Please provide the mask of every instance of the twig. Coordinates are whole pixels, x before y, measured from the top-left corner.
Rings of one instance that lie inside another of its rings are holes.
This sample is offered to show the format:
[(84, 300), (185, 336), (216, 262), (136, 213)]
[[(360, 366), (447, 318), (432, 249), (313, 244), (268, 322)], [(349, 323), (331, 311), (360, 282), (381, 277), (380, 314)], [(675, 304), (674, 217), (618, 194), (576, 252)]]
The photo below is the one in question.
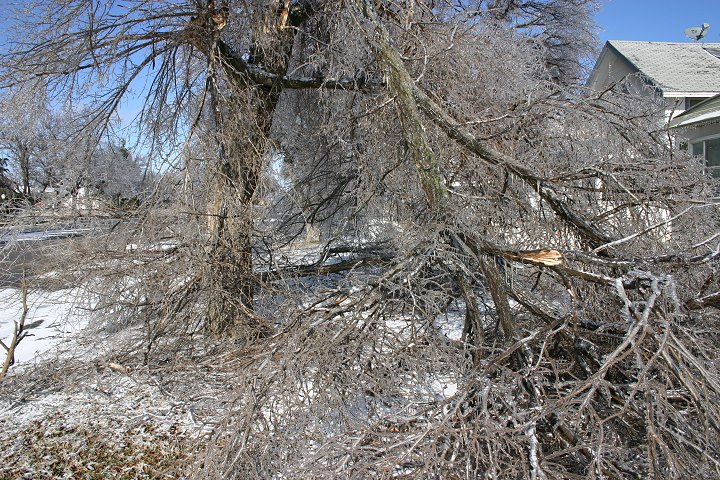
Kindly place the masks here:
[(13, 336), (8, 347), (3, 342), (3, 346), (7, 352), (5, 360), (1, 371), (0, 372), (0, 381), (1, 383), (4, 379), (10, 366), (14, 363), (14, 354), (17, 346), (25, 336), (23, 333), (28, 310), (27, 297), (27, 284), (25, 276), (24, 272), (21, 288), (22, 304), (22, 311), (20, 320), (14, 322)]

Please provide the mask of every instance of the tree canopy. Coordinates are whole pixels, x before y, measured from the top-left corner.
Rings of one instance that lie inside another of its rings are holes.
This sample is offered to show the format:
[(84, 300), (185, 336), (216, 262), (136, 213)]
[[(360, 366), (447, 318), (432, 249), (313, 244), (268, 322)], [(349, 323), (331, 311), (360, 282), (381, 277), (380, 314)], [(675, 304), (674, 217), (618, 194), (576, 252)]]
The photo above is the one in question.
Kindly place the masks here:
[(239, 363), (237, 404), (210, 444), (196, 476), (218, 478), (673, 478), (713, 478), (718, 475), (720, 385), (717, 368), (718, 244), (717, 183), (697, 160), (675, 147), (662, 122), (662, 106), (650, 95), (630, 95), (621, 82), (604, 92), (588, 92), (582, 84), (582, 65), (595, 49), (592, 0), (347, 0), (332, 2), (305, 0), (81, 1), (23, 2), (17, 11), (17, 41), (8, 44), (0, 57), (0, 87), (15, 88), (38, 81), (51, 96), (91, 106), (92, 125), (108, 125), (125, 95), (141, 95), (145, 104), (137, 124), (167, 162), (151, 198), (92, 246), (72, 274), (102, 299), (96, 308), (110, 324), (145, 323), (144, 363), (158, 362), (162, 351), (187, 349), (194, 335), (232, 337), (233, 350), (222, 357)]

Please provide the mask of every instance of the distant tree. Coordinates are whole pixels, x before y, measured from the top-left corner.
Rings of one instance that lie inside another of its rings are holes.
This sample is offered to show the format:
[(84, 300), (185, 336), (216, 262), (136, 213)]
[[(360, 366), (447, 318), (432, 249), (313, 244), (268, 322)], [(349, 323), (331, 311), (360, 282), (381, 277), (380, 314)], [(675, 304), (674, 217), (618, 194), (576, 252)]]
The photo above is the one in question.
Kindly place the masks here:
[(42, 158), (42, 172), (38, 174), (39, 182), (46, 187), (51, 187), (61, 196), (76, 196), (81, 188), (92, 194), (103, 196), (118, 203), (121, 198), (129, 199), (137, 197), (142, 189), (144, 165), (121, 142), (116, 145), (99, 139), (98, 132), (87, 131), (80, 135), (70, 132), (59, 126), (53, 134), (53, 148), (47, 150)]
[(593, 58), (597, 51), (596, 26), (593, 20), (594, 9), (588, 7), (597, 6), (601, 3), (593, 0), (552, 0), (548, 1), (528, 0), (489, 0), (480, 2), (480, 9), (484, 5), (492, 16), (503, 24), (522, 32), (539, 43), (545, 51), (544, 60), (547, 73), (556, 81), (566, 84), (571, 84), (582, 80), (583, 76), (582, 66), (583, 62)]
[(31, 185), (34, 179), (33, 174), (43, 150), (47, 148), (50, 120), (50, 114), (47, 103), (47, 94), (38, 82), (4, 90), (0, 99), (0, 147), (10, 159), (9, 172), (17, 176), (21, 194), (28, 198), (31, 196)]
[(16, 193), (13, 182), (10, 178), (8, 166), (9, 160), (6, 158), (0, 158), (0, 212), (5, 213), (9, 210), (9, 207), (14, 199)]

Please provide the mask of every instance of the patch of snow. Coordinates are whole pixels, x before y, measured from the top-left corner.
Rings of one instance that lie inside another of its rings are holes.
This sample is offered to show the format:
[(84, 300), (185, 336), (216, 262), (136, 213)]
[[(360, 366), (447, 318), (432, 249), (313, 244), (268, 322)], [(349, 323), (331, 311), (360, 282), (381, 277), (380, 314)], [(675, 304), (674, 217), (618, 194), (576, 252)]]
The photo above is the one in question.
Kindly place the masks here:
[(436, 326), (444, 336), (450, 340), (460, 340), (462, 337), (465, 319), (465, 305), (463, 301), (458, 301), (458, 309), (449, 311), (437, 317), (435, 321)]
[[(78, 332), (87, 326), (88, 318), (78, 307), (76, 302), (78, 291), (70, 289), (51, 292), (33, 290), (28, 292), (28, 310), (25, 322), (25, 331), (27, 335), (18, 345), (15, 352), (15, 363), (22, 363), (34, 360), (37, 356), (54, 348), (60, 344), (68, 340), (70, 336)], [(20, 289), (12, 288), (0, 289), (0, 338), (7, 345), (12, 337), (16, 322), (20, 322), (22, 311), (22, 301)]]
[(79, 236), (94, 230), (90, 228), (82, 228), (80, 229), (74, 228), (72, 229), (61, 229), (37, 231), (12, 233), (0, 235), (0, 245), (15, 242), (42, 241), (56, 239), (60, 239)]
[(443, 379), (435, 379), (431, 385), (431, 389), (434, 393), (440, 397), (445, 399), (450, 398), (456, 395), (458, 388), (458, 384), (454, 381), (449, 378), (445, 378)]
[(125, 250), (129, 252), (133, 252), (139, 250), (143, 252), (164, 252), (176, 250), (178, 248), (178, 244), (173, 242), (162, 242), (158, 243), (145, 245), (139, 245), (135, 243), (130, 243), (126, 245)]

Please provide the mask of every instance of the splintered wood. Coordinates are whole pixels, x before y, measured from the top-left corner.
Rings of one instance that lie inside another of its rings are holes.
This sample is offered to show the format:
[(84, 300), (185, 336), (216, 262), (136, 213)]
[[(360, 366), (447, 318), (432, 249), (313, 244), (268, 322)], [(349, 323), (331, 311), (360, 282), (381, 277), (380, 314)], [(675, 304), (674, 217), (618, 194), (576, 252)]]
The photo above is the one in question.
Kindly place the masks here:
[(549, 249), (541, 249), (531, 251), (519, 252), (518, 256), (518, 260), (549, 266), (557, 266), (563, 264), (563, 254), (557, 250)]

